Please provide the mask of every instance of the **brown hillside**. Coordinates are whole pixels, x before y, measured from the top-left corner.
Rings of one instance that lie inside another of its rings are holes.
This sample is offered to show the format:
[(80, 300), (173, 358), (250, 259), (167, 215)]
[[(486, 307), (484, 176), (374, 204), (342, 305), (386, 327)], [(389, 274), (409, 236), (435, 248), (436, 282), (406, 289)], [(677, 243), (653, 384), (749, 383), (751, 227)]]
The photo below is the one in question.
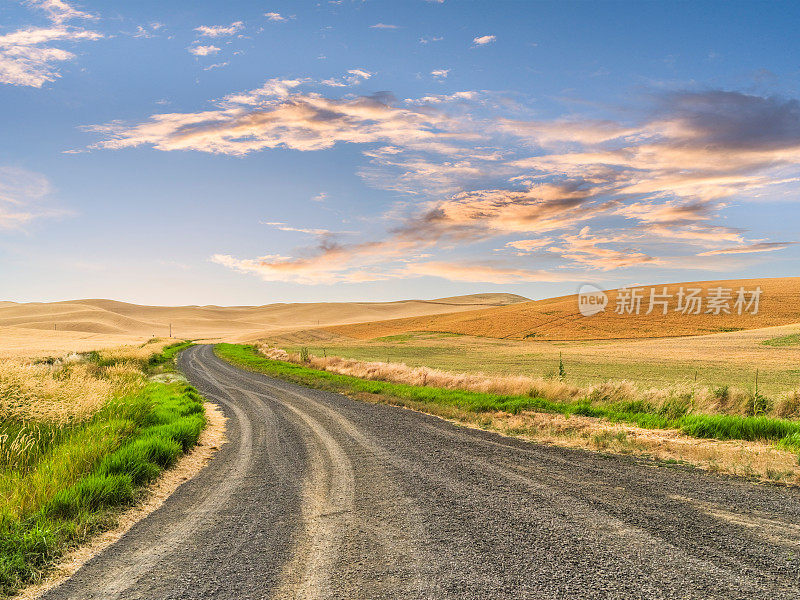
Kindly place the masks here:
[[(696, 335), (791, 324), (800, 322), (800, 278), (774, 278), (770, 279), (728, 280), (667, 284), (668, 293), (677, 294), (679, 288), (701, 288), (703, 297), (702, 314), (682, 314), (676, 311), (677, 296), (671, 297), (668, 313), (662, 316), (662, 306), (656, 306), (650, 315), (646, 315), (650, 300), (650, 287), (655, 288), (658, 295), (665, 285), (639, 286), (643, 289), (640, 314), (616, 314), (619, 290), (608, 291), (609, 300), (605, 311), (587, 318), (578, 311), (578, 294), (493, 308), (462, 312), (329, 327), (325, 329), (336, 334), (359, 339), (368, 339), (414, 331), (446, 332), (460, 334), (513, 339), (560, 340), (644, 338)], [(719, 287), (733, 289), (730, 314), (705, 314), (708, 290)], [(737, 291), (741, 286), (748, 292), (759, 286), (762, 290), (758, 313), (737, 315), (734, 306)]]

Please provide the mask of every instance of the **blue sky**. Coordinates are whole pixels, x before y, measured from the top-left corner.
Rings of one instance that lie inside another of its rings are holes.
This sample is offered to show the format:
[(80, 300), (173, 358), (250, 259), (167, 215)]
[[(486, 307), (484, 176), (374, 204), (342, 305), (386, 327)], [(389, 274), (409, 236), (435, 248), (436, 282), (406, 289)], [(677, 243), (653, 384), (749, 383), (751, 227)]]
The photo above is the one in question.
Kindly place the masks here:
[(297, 301), (429, 298), (481, 291), (509, 291), (536, 298), (575, 292), (583, 281), (606, 287), (637, 283), (797, 275), (800, 168), (800, 44), (794, 30), (800, 7), (794, 3), (454, 2), (152, 2), (33, 0), (0, 6), (0, 288), (2, 299), (23, 301), (102, 297), (152, 304), (256, 304)]

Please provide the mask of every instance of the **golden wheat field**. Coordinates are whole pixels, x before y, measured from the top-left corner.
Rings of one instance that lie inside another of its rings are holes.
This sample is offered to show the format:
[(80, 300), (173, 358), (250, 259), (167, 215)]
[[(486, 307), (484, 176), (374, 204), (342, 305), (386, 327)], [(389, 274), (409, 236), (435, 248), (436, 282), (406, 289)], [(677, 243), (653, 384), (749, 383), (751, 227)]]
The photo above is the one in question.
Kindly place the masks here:
[(187, 306), (175, 307), (143, 306), (108, 300), (81, 300), (46, 303), (0, 302), (0, 357), (58, 355), (72, 351), (81, 352), (141, 343), (155, 337), (169, 337), (170, 331), (176, 339), (223, 339), (227, 341), (247, 341), (271, 333), (320, 326), (461, 311), (502, 305), (528, 300), (519, 295), (499, 294), (477, 294), (430, 300), (412, 300), (392, 302), (304, 303), (230, 307), (206, 306)]
[[(609, 290), (607, 310), (592, 316), (583, 316), (579, 311), (577, 294), (455, 314), (433, 315), (329, 327), (326, 331), (350, 338), (369, 339), (415, 331), (442, 332), (507, 339), (564, 340), (606, 340), (632, 338), (656, 338), (700, 335), (800, 323), (800, 278), (761, 279), (708, 281), (637, 286), (641, 291), (639, 314), (627, 310), (632, 307), (626, 302), (620, 315), (616, 311), (621, 295), (620, 290)], [(682, 287), (686, 295), (690, 289), (700, 290), (701, 304), (699, 314), (692, 314), (695, 306), (687, 313), (678, 310), (678, 296)], [(743, 305), (741, 315), (736, 308), (737, 292), (741, 287), (746, 293), (761, 288), (757, 315)], [(726, 305), (729, 312), (709, 313), (708, 299), (719, 288), (732, 296)], [(655, 290), (654, 309), (649, 315), (651, 289)], [(668, 301), (666, 314), (660, 301)], [(671, 298), (663, 299), (664, 287)]]

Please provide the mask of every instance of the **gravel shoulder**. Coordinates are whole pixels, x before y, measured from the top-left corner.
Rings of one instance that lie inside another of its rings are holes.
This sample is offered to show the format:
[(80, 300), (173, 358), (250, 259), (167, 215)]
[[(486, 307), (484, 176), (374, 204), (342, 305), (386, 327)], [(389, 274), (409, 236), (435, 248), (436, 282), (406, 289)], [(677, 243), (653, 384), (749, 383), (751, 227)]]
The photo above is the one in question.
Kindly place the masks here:
[(800, 598), (800, 489), (761, 485), (701, 472), (658, 467), (636, 459), (540, 445), (458, 426), (434, 417), (394, 407), (365, 403), (243, 371), (216, 358), (210, 346), (197, 346), (182, 353), (178, 364), (190, 381), (226, 414), (228, 441), (199, 475), (179, 488), (160, 508), (132, 527), (119, 541), (86, 563), (71, 579), (47, 594), (46, 598), (653, 598)]

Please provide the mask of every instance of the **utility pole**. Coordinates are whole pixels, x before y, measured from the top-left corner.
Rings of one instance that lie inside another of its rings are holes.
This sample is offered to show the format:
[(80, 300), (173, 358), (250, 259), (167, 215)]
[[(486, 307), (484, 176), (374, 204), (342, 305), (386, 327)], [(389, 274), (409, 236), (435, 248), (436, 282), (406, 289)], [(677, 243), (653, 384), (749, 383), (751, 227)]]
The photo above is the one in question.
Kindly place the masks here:
[(170, 322), (169, 327), (169, 337), (172, 338), (172, 325)]

